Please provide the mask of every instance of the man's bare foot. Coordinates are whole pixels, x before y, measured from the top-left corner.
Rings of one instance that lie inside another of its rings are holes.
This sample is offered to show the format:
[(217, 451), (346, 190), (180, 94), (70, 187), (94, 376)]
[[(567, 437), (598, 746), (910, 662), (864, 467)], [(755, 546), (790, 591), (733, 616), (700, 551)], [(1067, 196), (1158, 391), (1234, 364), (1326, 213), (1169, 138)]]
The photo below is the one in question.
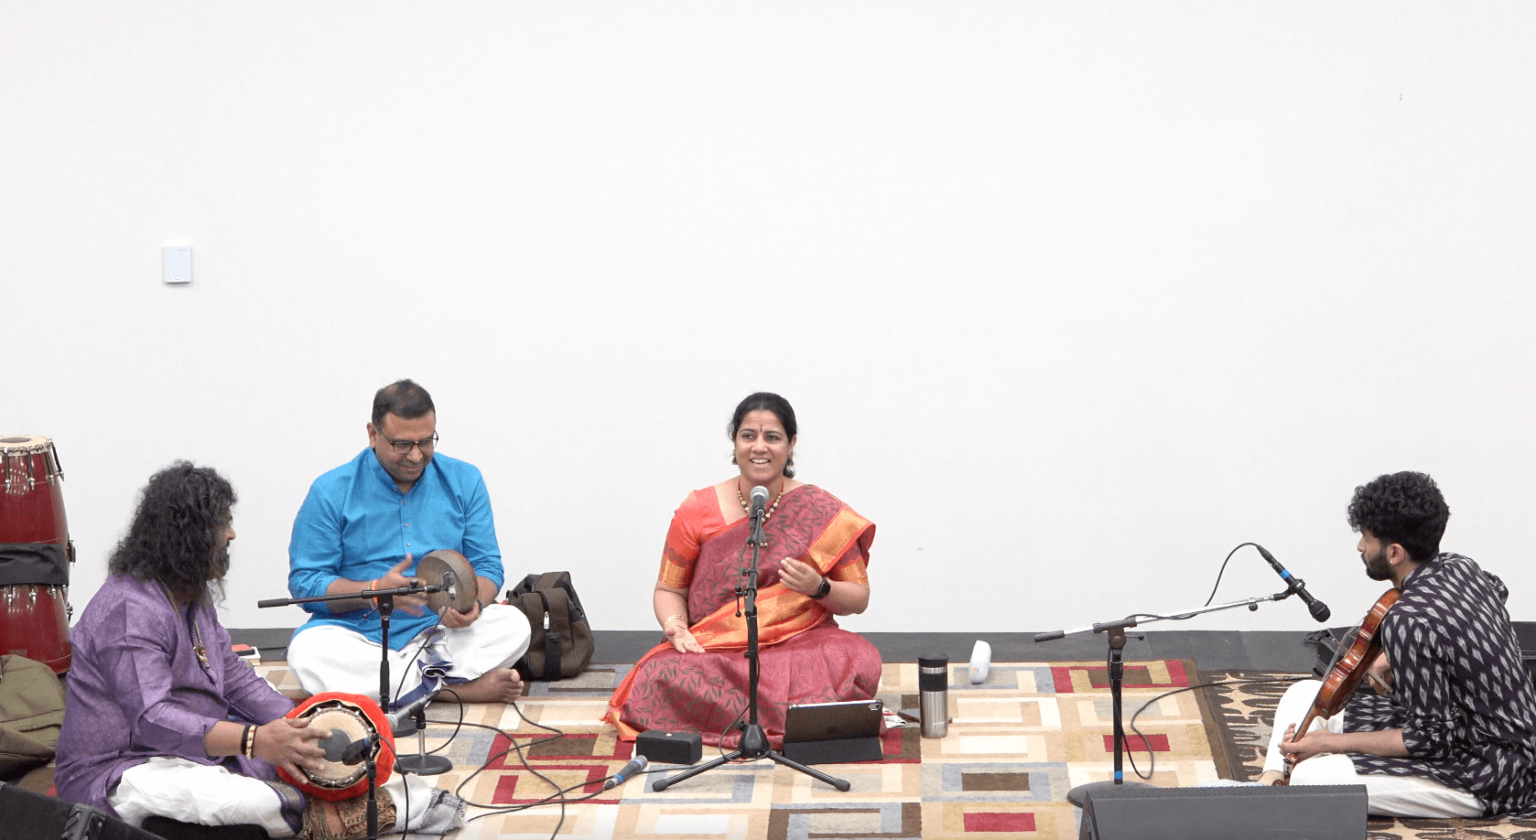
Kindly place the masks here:
[(1284, 780), (1284, 775), (1278, 771), (1264, 771), (1257, 780), (1260, 785), (1273, 786), (1280, 784)]
[(464, 702), (511, 702), (523, 695), (524, 684), (514, 669), (496, 669), (468, 682), (452, 687)]

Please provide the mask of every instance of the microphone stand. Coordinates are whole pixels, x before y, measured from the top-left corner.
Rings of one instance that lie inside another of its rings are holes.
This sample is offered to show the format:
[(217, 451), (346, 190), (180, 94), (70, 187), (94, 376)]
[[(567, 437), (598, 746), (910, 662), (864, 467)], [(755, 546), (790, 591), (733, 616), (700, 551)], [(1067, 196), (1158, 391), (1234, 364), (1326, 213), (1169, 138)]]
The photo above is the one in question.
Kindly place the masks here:
[(1124, 736), (1122, 702), (1123, 670), (1123, 649), (1126, 643), (1126, 629), (1138, 626), (1138, 622), (1145, 623), (1167, 620), (1186, 620), (1198, 615), (1245, 606), (1251, 611), (1256, 611), (1260, 603), (1282, 600), (1296, 593), (1293, 586), (1283, 592), (1267, 596), (1261, 596), (1164, 615), (1136, 614), (1119, 620), (1099, 623), (1087, 627), (1070, 630), (1059, 630), (1036, 634), (1033, 639), (1037, 644), (1087, 632), (1106, 633), (1109, 645), (1107, 665), (1111, 688), (1114, 748), (1112, 781), (1089, 782), (1075, 786), (1066, 795), (1073, 805), (1082, 808), (1092, 794), (1106, 789), (1127, 786), (1148, 788), (1152, 785), (1138, 781), (1124, 782), (1122, 766)]
[(369, 749), (365, 753), (366, 770), (368, 779), (367, 828), (369, 840), (378, 840), (378, 808), (376, 792), (377, 788), (377, 766), (372, 754), (373, 750)]
[(396, 727), (394, 733), (397, 737), (415, 732), (418, 742), (418, 755), (396, 755), (394, 767), (398, 772), (415, 774), (424, 776), (442, 774), (452, 769), (453, 762), (445, 756), (428, 754), (425, 745), (424, 731), (426, 724), (425, 709), (441, 690), (431, 693), (425, 702), (419, 702), (411, 716), (402, 721), (400, 726)]
[(744, 599), (743, 612), (747, 620), (748, 642), (744, 655), (749, 664), (748, 721), (739, 725), (742, 735), (737, 749), (709, 762), (683, 771), (669, 778), (658, 779), (652, 783), (652, 790), (659, 792), (670, 786), (738, 759), (756, 760), (766, 758), (831, 785), (839, 791), (848, 791), (851, 786), (848, 781), (834, 777), (796, 762), (773, 750), (758, 719), (759, 669), (758, 621), (756, 600), (758, 581), (759, 549), (767, 542), (763, 532), (763, 508), (754, 504), (751, 514), (752, 520), (748, 543), (752, 548), (752, 562), (744, 573), (748, 579), (745, 589), (737, 589)]
[(377, 601), (381, 630), (381, 651), (379, 705), (381, 709), (387, 712), (389, 708), (390, 681), (389, 664), (389, 630), (395, 595), (420, 595), (450, 590), (450, 584), (423, 584), (417, 582), (408, 586), (388, 589), (365, 589), (360, 592), (297, 598), (270, 599), (258, 601), (257, 608), (266, 608), (313, 603), (347, 600), (370, 599)]

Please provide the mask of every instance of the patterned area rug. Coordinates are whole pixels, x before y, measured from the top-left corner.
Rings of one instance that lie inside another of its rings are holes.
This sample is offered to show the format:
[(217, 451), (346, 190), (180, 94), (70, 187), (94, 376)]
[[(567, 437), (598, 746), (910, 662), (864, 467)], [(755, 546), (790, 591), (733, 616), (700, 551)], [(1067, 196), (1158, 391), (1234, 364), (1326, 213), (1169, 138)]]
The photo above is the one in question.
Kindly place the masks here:
[[(1296, 675), (1256, 672), (1202, 672), (1198, 681), (1216, 685), (1203, 690), (1214, 724), (1212, 739), (1217, 768), (1222, 777), (1244, 781), (1256, 779), (1261, 770), (1271, 733), (1277, 702)], [(1464, 819), (1444, 820), (1371, 818), (1368, 824), (1368, 837), (1372, 840), (1396, 840), (1410, 838), (1421, 840), (1479, 840), (1485, 838), (1518, 838), (1522, 840), (1536, 840), (1536, 820), (1502, 820)]]
[[(953, 667), (949, 700), (951, 723), (944, 739), (922, 739), (913, 724), (887, 732), (882, 761), (817, 767), (852, 784), (846, 793), (766, 760), (721, 767), (657, 793), (641, 778), (603, 793), (600, 782), (631, 759), (632, 749), (598, 721), (612, 689), (631, 666), (599, 665), (574, 680), (537, 684), (517, 708), (489, 705), (467, 706), (465, 726), (454, 736), (455, 707), (446, 703), (433, 706), (431, 718), (449, 723), (429, 726), (425, 743), (453, 760), (455, 768), (434, 781), (471, 802), (468, 825), (453, 836), (459, 840), (550, 837), (558, 829), (560, 837), (599, 840), (611, 838), (895, 838), (1077, 838), (1079, 813), (1064, 799), (1071, 786), (1112, 777), (1111, 707), (1105, 665), (1098, 663), (995, 663), (985, 685), (970, 686), (964, 664)], [(1218, 778), (1204, 693), (1185, 691), (1157, 699), (1137, 720), (1148, 738), (1132, 740), (1156, 756), (1152, 784), (1191, 787)], [(1194, 685), (1194, 663), (1171, 660), (1127, 664), (1124, 696), (1127, 713), (1161, 694)], [(879, 696), (889, 710), (917, 708), (916, 664), (887, 664)], [(281, 690), (297, 689), (280, 663), (259, 668)], [(537, 804), (564, 788), (567, 803)], [(1144, 750), (1137, 759), (1143, 771), (1149, 770)], [(416, 743), (411, 737), (399, 745), (408, 752)], [(565, 733), (556, 739), (543, 726)]]
[[(456, 708), (447, 702), (434, 705), (425, 745), (454, 761), (454, 768), (433, 781), (470, 801), (469, 823), (450, 840), (504, 840), (558, 836), (578, 840), (621, 838), (709, 838), (797, 840), (816, 838), (1078, 838), (1078, 812), (1064, 799), (1071, 786), (1112, 777), (1112, 712), (1105, 665), (1094, 663), (995, 663), (985, 685), (971, 686), (963, 664), (952, 667), (947, 738), (922, 739), (913, 724), (886, 732), (882, 761), (817, 767), (852, 784), (846, 794), (767, 760), (721, 767), (658, 793), (650, 790), (648, 776), (602, 792), (601, 781), (632, 758), (632, 745), (621, 743), (599, 719), (609, 695), (631, 666), (599, 665), (574, 680), (536, 684), (518, 707), (471, 705), (456, 732)], [(1135, 751), (1125, 763), (1125, 779), (1152, 770), (1152, 785), (1187, 788), (1220, 779), (1252, 780), (1260, 771), (1278, 699), (1295, 675), (1254, 672), (1197, 672), (1192, 661), (1128, 662), (1123, 703), (1126, 719), (1151, 700), (1134, 722), (1146, 737), (1130, 734)], [(1397, 820), (1376, 818), (1369, 821), (1370, 840), (1536, 839), (1536, 820)], [(916, 665), (887, 664), (879, 696), (888, 709), (913, 710), (918, 706)], [(258, 666), (263, 675), (290, 696), (301, 693), (282, 662)], [(398, 745), (408, 753), (417, 746), (414, 736)], [(545, 801), (565, 789), (566, 804)], [(680, 767), (652, 767), (653, 771), (677, 772)], [(1212, 688), (1178, 692), (1208, 682)]]

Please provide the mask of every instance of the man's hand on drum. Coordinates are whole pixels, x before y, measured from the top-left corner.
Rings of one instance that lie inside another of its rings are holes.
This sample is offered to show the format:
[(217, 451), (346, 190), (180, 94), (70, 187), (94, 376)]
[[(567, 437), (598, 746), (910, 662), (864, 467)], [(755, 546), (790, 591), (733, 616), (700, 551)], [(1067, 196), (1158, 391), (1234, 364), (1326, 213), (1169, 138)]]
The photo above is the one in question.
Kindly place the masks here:
[(326, 766), (324, 749), (313, 743), (330, 735), (330, 729), (312, 728), (307, 723), (290, 718), (278, 718), (256, 729), (254, 750), (255, 756), (283, 769), (296, 778), (304, 778), (306, 769), (313, 771), (322, 771)]
[[(406, 576), (404, 570), (412, 565), (412, 555), (407, 554), (405, 559), (376, 581), (373, 588), (380, 589), (405, 588), (422, 583), (418, 578)], [(414, 616), (423, 614), (428, 607), (427, 595), (394, 595), (394, 606)]]
[(467, 612), (461, 612), (451, 607), (445, 610), (441, 617), (442, 626), (452, 629), (458, 629), (467, 627), (477, 620), (480, 614), (480, 605), (477, 598)]

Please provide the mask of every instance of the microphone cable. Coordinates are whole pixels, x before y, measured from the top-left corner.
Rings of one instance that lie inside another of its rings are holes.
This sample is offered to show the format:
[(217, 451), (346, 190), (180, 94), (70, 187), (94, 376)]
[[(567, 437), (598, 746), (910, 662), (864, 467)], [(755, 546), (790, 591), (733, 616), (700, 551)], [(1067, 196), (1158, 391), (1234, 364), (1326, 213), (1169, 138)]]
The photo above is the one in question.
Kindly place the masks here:
[(1225, 558), (1218, 572), (1215, 583), (1210, 595), (1207, 600), (1202, 606), (1209, 606), (1213, 601), (1228, 563), (1238, 550), (1244, 547), (1251, 546), (1257, 549), (1261, 547), (1257, 543), (1251, 542), (1243, 542), (1234, 547)]
[(1280, 678), (1262, 679), (1242, 679), (1229, 682), (1208, 682), (1174, 689), (1155, 696), (1144, 702), (1132, 715), (1128, 725), (1130, 730), (1140, 739), (1149, 757), (1149, 767), (1145, 776), (1141, 773), (1135, 762), (1133, 750), (1126, 744), (1125, 755), (1135, 776), (1143, 781), (1149, 781), (1155, 773), (1155, 753), (1150, 740), (1136, 726), (1136, 718), (1148, 707), (1166, 697), (1198, 689), (1228, 686), (1249, 686), (1269, 684), (1286, 684), (1295, 683), (1307, 677), (1297, 675)]

